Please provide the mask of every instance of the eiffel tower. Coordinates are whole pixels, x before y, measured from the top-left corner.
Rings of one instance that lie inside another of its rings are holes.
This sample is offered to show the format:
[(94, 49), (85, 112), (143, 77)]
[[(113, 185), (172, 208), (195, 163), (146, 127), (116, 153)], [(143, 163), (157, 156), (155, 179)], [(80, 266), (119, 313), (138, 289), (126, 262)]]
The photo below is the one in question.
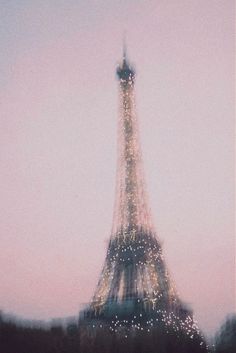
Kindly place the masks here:
[(193, 320), (191, 310), (180, 300), (172, 283), (165, 264), (160, 243), (154, 227), (148, 203), (145, 185), (137, 117), (136, 114), (134, 85), (135, 87), (135, 71), (128, 61), (125, 48), (123, 58), (116, 71), (119, 83), (119, 94), (120, 100), (118, 126), (118, 159), (116, 183), (116, 195), (111, 234), (104, 265), (91, 303), (80, 314), (82, 324), (102, 327), (103, 325), (108, 326), (111, 331), (117, 332), (120, 326), (132, 331), (143, 329), (144, 327), (148, 329), (156, 325), (165, 325), (167, 329), (171, 326), (177, 333), (180, 328), (186, 330), (189, 335), (201, 337), (197, 326)]

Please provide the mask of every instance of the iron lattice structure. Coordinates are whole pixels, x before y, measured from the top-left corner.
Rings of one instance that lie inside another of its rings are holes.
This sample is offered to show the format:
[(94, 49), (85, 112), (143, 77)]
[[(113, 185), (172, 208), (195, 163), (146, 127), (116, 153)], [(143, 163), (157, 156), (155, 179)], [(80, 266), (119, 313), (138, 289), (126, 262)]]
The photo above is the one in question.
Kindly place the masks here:
[(135, 80), (135, 71), (129, 64), (124, 52), (123, 60), (117, 71), (119, 82), (119, 92), (120, 100), (118, 130), (118, 159), (116, 193), (114, 212), (111, 235), (104, 267), (91, 304), (96, 313), (100, 313), (113, 307), (112, 311), (132, 306), (135, 301), (143, 303), (145, 307), (173, 309), (180, 303), (172, 285), (163, 259), (161, 247), (151, 220), (151, 214), (148, 206), (147, 195), (145, 186), (141, 151), (140, 147), (138, 125), (136, 113), (134, 88)]
[(124, 51), (123, 59), (117, 70), (119, 85), (120, 102), (118, 128), (118, 159), (116, 193), (114, 212), (111, 235), (104, 265), (95, 293), (90, 304), (81, 314), (81, 322), (86, 323), (86, 327), (108, 327), (110, 331), (116, 332), (125, 327), (125, 331), (141, 330), (145, 328), (148, 332), (154, 327), (163, 327), (168, 332), (183, 332), (195, 339), (202, 340), (200, 333), (192, 317), (192, 313), (180, 300), (171, 281), (163, 258), (161, 246), (153, 225), (147, 199), (144, 177), (135, 104), (134, 86), (135, 82), (135, 72), (128, 62)]
[[(160, 340), (158, 352), (206, 352), (207, 350), (204, 339), (192, 317), (192, 313), (180, 300), (174, 288), (166, 267), (162, 253), (161, 245), (153, 225), (146, 192), (135, 104), (134, 86), (135, 82), (135, 71), (128, 62), (124, 51), (123, 59), (117, 70), (119, 85), (120, 105), (118, 127), (118, 157), (115, 204), (111, 234), (105, 261), (98, 284), (91, 302), (80, 314), (80, 334), (81, 344), (84, 352), (101, 352), (101, 341), (109, 351), (113, 352), (114, 345), (120, 345), (121, 336), (130, 339), (129, 344), (136, 345), (140, 333), (144, 334), (143, 338), (146, 343), (152, 340), (153, 349), (156, 351), (155, 339)], [(108, 334), (115, 333), (111, 342)], [(195, 344), (199, 347), (200, 351), (193, 350)], [(122, 344), (119, 351), (124, 352)], [(169, 348), (175, 342), (173, 350)]]

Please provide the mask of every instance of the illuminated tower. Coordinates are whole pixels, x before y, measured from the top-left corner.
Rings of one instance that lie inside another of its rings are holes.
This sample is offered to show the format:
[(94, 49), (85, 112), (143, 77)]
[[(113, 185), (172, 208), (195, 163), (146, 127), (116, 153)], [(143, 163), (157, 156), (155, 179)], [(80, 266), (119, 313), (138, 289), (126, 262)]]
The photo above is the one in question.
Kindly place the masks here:
[(118, 133), (118, 159), (116, 193), (112, 230), (106, 258), (99, 282), (94, 295), (91, 306), (97, 314), (102, 313), (110, 314), (118, 310), (119, 312), (135, 310), (137, 306), (142, 307), (146, 310), (158, 308), (173, 309), (178, 303), (177, 297), (172, 286), (164, 263), (160, 244), (157, 238), (152, 224), (150, 211), (148, 205), (144, 179), (135, 104), (134, 86), (135, 82), (135, 72), (128, 62), (125, 50), (122, 62), (117, 69), (119, 84), (120, 105), (119, 110)]
[(117, 70), (120, 101), (118, 127), (118, 158), (115, 203), (111, 234), (104, 265), (91, 303), (80, 314), (81, 327), (107, 327), (110, 331), (115, 332), (119, 329), (125, 328), (126, 332), (147, 329), (165, 327), (166, 333), (171, 332), (178, 335), (180, 331), (200, 340), (199, 330), (193, 320), (191, 311), (180, 301), (171, 281), (163, 258), (161, 246), (152, 223), (145, 186), (137, 119), (136, 115), (134, 87), (135, 83), (135, 71), (128, 61), (124, 50), (123, 59)]

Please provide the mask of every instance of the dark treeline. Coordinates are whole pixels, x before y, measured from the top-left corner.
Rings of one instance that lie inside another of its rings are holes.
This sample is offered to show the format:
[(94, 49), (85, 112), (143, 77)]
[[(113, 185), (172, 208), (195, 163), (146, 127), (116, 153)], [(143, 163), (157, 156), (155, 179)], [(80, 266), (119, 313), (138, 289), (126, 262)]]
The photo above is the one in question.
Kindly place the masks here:
[(80, 349), (78, 327), (75, 323), (64, 325), (58, 323), (44, 324), (40, 324), (37, 322), (28, 322), (5, 318), (2, 314), (0, 317), (0, 353), (80, 353)]
[(150, 334), (140, 332), (126, 336), (123, 334), (118, 335), (103, 329), (88, 333), (79, 327), (78, 322), (70, 322), (65, 324), (61, 321), (46, 324), (37, 322), (27, 322), (14, 319), (10, 319), (0, 314), (0, 353), (204, 353), (208, 352), (223, 353), (236, 353), (236, 320), (228, 320), (222, 327), (217, 335), (215, 350), (206, 349), (205, 345), (200, 346), (198, 338), (191, 340), (183, 333), (177, 336), (172, 332), (167, 333), (163, 330), (159, 328), (154, 328)]
[(124, 335), (124, 332), (120, 334), (114, 334), (105, 329), (97, 329), (89, 333), (85, 330), (80, 328), (77, 322), (64, 324), (61, 322), (46, 324), (35, 322), (28, 322), (6, 318), (2, 315), (0, 318), (0, 353), (205, 353), (207, 350), (199, 346), (199, 342), (195, 341), (183, 336), (179, 338), (170, 333), (167, 336), (164, 331), (157, 329), (147, 335), (141, 332), (134, 335)]

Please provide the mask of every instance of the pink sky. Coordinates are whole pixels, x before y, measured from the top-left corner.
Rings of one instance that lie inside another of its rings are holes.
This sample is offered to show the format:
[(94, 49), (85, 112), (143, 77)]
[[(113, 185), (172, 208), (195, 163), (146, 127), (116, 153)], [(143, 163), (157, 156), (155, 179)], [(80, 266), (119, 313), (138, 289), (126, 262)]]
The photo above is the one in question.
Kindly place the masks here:
[(154, 219), (170, 273), (182, 299), (191, 305), (201, 328), (208, 334), (214, 333), (225, 316), (235, 309), (234, 156), (234, 1), (187, 0), (143, 1), (89, 1), (15, 1), (2, 1), (0, 9), (1, 28), (0, 137), (1, 198), (0, 229), (1, 252), (0, 261), (0, 308), (24, 317), (42, 319), (76, 314), (81, 304), (91, 299), (102, 266), (110, 233), (114, 199), (116, 164), (116, 141), (118, 106), (118, 89), (115, 74), (116, 63), (121, 59), (123, 30), (127, 32), (128, 56), (137, 69), (136, 94), (147, 187)]

